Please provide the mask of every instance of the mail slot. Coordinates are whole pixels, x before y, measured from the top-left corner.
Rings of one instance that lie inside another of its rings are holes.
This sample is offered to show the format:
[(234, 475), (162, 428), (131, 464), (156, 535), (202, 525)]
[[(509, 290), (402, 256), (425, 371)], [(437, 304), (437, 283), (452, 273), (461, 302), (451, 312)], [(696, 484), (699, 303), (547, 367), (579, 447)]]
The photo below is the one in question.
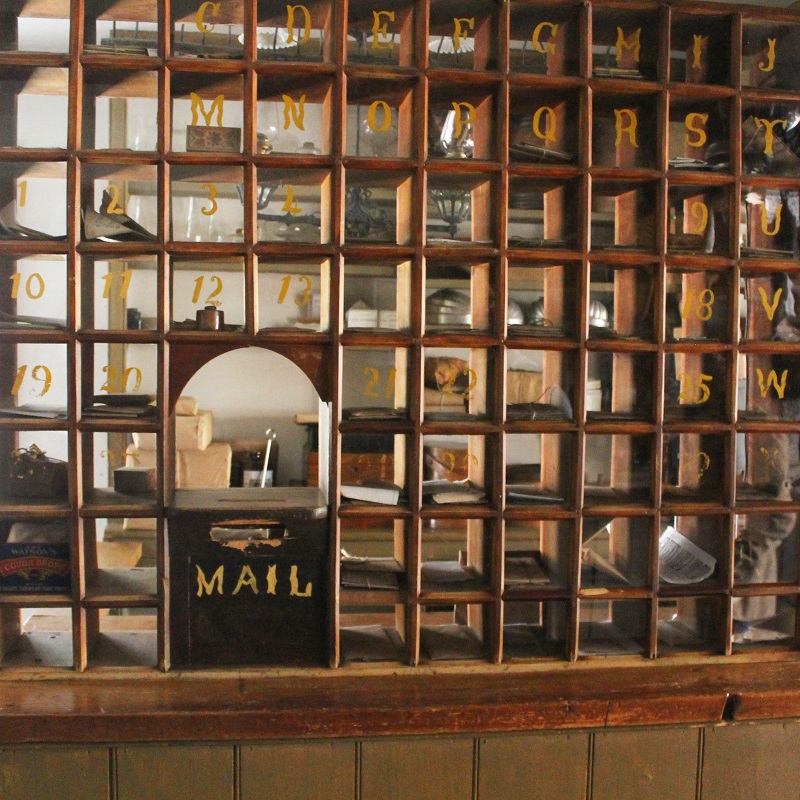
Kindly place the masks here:
[(299, 487), (284, 489), (232, 489), (217, 491), (178, 491), (168, 515), (168, 531), (170, 594), (170, 655), (172, 666), (319, 665), (326, 661), (327, 542), (327, 509), (322, 494), (315, 488)]

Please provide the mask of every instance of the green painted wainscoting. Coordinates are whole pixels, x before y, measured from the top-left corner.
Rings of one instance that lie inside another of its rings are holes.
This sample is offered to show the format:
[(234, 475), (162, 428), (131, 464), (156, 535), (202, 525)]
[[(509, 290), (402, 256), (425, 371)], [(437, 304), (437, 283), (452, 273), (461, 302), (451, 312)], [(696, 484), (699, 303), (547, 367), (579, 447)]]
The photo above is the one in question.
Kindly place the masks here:
[(182, 744), (98, 746), (23, 745), (0, 748), (0, 799), (5, 800), (720, 800), (790, 800), (800, 797), (800, 721), (791, 721), (695, 727), (648, 727), (589, 732), (510, 734), (481, 736), (395, 737), (365, 739), (228, 744)]

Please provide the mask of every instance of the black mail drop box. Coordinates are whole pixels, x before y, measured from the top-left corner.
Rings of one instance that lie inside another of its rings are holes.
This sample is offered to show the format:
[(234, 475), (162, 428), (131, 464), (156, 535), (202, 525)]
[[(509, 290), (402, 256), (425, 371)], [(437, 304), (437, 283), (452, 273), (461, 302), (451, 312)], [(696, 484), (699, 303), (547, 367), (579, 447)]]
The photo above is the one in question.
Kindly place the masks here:
[(284, 489), (234, 489), (215, 491), (178, 491), (168, 516), (169, 579), (170, 587), (170, 657), (172, 666), (319, 665), (326, 661), (327, 535), (327, 509), (322, 494), (315, 488), (300, 487)]

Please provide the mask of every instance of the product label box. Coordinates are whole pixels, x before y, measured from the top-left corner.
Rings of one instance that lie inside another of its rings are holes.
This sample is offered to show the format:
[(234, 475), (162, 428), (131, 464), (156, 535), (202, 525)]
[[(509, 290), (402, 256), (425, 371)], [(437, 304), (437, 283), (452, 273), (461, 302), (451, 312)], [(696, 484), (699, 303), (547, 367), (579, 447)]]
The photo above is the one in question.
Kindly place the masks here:
[(0, 592), (62, 593), (71, 591), (69, 544), (2, 543), (0, 547)]

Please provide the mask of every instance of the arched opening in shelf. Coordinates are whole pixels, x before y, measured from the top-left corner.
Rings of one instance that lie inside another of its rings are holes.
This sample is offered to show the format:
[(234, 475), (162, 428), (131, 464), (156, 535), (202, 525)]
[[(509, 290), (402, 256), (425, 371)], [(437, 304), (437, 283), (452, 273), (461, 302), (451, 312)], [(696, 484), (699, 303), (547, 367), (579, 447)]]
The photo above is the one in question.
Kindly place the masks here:
[(330, 405), (325, 401), (327, 361), (319, 348), (285, 348), (257, 346), (178, 345), (170, 348), (170, 397), (171, 423), (175, 430), (175, 488), (197, 489), (248, 486), (320, 486), (327, 496), (327, 475)]

